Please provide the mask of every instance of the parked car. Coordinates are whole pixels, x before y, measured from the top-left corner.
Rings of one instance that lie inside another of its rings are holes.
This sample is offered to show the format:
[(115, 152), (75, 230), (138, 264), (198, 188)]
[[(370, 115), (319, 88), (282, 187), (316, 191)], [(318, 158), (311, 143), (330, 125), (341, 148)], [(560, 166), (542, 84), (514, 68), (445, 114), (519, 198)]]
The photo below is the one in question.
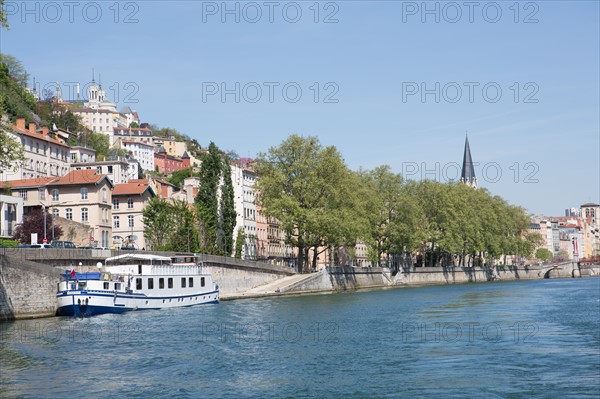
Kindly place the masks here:
[(96, 249), (96, 247), (88, 246), (82, 246), (78, 247), (78, 249)]
[(50, 245), (50, 247), (55, 248), (75, 249), (76, 247), (73, 242), (69, 241), (60, 241), (54, 240)]
[(42, 249), (47, 248), (51, 248), (51, 246), (50, 244), (46, 244), (42, 243), (43, 244), (33, 244), (29, 246), (29, 248)]
[(133, 246), (128, 246), (126, 247), (121, 247), (120, 250), (131, 251), (135, 251), (139, 249)]
[(23, 244), (16, 247), (17, 248), (32, 248), (32, 246), (28, 244)]

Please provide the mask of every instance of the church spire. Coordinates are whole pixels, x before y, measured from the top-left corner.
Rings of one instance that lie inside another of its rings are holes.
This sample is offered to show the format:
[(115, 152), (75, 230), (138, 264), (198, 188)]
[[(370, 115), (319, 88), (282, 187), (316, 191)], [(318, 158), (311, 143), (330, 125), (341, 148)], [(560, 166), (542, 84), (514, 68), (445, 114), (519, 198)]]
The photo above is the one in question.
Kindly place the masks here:
[(466, 134), (463, 160), (461, 176), (461, 181), (466, 184), (474, 188), (477, 188), (477, 179), (475, 175), (474, 167), (471, 155), (469, 143), (468, 139), (468, 135)]

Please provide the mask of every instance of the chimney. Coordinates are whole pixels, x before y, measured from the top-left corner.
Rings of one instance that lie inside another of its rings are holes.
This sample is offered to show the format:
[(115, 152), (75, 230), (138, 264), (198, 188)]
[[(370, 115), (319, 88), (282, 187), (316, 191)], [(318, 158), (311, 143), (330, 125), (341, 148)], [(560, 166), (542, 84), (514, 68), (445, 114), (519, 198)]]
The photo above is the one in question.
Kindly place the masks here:
[(23, 118), (17, 118), (16, 121), (16, 127), (19, 129), (25, 130), (25, 119)]
[(29, 132), (34, 133), (36, 133), (36, 124), (34, 123), (29, 123)]
[(49, 134), (49, 128), (45, 126), (43, 126), (42, 129), (42, 134), (45, 136)]

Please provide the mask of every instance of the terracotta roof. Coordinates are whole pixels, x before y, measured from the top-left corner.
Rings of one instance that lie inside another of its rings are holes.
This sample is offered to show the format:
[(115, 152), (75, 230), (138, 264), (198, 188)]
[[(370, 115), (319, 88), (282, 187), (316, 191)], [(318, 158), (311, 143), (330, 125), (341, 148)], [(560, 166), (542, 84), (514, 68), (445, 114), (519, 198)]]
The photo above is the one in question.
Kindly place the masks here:
[(131, 181), (128, 183), (115, 185), (112, 195), (140, 195), (149, 189), (152, 195), (156, 195), (152, 189), (149, 184), (137, 183), (131, 183)]
[(50, 186), (73, 185), (98, 184), (104, 179), (107, 179), (112, 187), (113, 186), (112, 182), (107, 177), (107, 175), (101, 174), (96, 174), (96, 171), (92, 169), (84, 169), (80, 170), (74, 170), (70, 172), (66, 175), (59, 178), (48, 184)]
[(16, 133), (48, 142), (62, 146), (67, 148), (71, 148), (66, 143), (53, 138), (48, 135), (46, 135), (39, 133), (34, 133), (26, 129), (20, 129), (15, 124), (12, 128)]
[(8, 181), (4, 182), (2, 186), (4, 187), (8, 187), (12, 189), (19, 188), (27, 188), (44, 186), (51, 182), (51, 181), (56, 180), (56, 177), (42, 177), (40, 178), (28, 179)]

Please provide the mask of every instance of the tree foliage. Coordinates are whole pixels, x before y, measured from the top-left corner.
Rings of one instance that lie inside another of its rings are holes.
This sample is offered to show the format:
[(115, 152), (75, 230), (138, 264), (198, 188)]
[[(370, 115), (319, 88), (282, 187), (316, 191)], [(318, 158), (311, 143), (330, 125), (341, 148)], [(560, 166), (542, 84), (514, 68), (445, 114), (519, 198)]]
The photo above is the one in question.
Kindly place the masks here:
[(239, 227), (238, 229), (236, 238), (235, 243), (235, 252), (234, 257), (241, 260), (243, 251), (245, 240), (245, 235), (242, 227)]
[(11, 135), (7, 133), (0, 122), (0, 171), (8, 171), (15, 170), (24, 159), (24, 155), (23, 148), (19, 142)]
[(235, 207), (235, 202), (234, 191), (231, 173), (232, 173), (229, 159), (226, 155), (222, 163), (222, 177), (223, 183), (221, 191), (220, 204), (220, 230), (219, 245), (223, 254), (227, 256), (231, 256), (233, 249), (233, 235), (236, 223), (236, 219), (237, 215)]
[(292, 135), (280, 145), (259, 156), (257, 163), (257, 200), (264, 214), (278, 219), (291, 244), (297, 248), (299, 271), (310, 261), (308, 254), (313, 249), (313, 266), (319, 250), (341, 246), (352, 247), (359, 240), (368, 245), (371, 261), (381, 263), (392, 260), (395, 256), (416, 253), (420, 255), (419, 263), (426, 266), (455, 265), (470, 266), (481, 265), (503, 256), (514, 256), (520, 259), (530, 257), (541, 241), (539, 234), (529, 233), (529, 218), (523, 209), (509, 204), (500, 197), (491, 195), (486, 189), (474, 189), (461, 183), (442, 183), (430, 180), (404, 181), (401, 175), (392, 172), (389, 166), (381, 166), (369, 171), (350, 172), (334, 147), (322, 147), (316, 138)]
[(53, 221), (53, 217), (51, 213), (46, 212), (45, 219), (44, 216), (44, 212), (40, 207), (31, 211), (24, 216), (22, 224), (18, 225), (15, 229), (13, 236), (14, 239), (24, 244), (30, 243), (32, 233), (37, 233), (38, 237), (38, 242), (41, 242), (44, 237), (44, 225), (46, 227), (47, 240), (58, 239), (63, 235), (63, 231), (61, 227), (57, 225), (55, 225), (52, 231)]
[(100, 160), (105, 159), (109, 152), (110, 146), (110, 142), (108, 136), (101, 133), (92, 133), (88, 135), (86, 144), (88, 148), (93, 148), (96, 152), (96, 159)]
[(273, 147), (265, 154), (260, 154), (257, 160), (257, 200), (265, 215), (277, 218), (280, 222), (283, 230), (298, 250), (298, 270), (302, 272), (307, 261), (310, 249), (313, 248), (313, 266), (316, 259), (316, 250), (320, 247), (347, 245), (354, 245), (362, 227), (364, 212), (364, 208), (357, 194), (355, 176), (346, 166), (341, 156), (335, 147), (322, 147), (317, 137), (303, 137), (293, 134), (278, 147)]
[(221, 156), (217, 147), (212, 141), (209, 146), (209, 152), (203, 158), (199, 174), (201, 184), (197, 195), (195, 199), (200, 223), (201, 246), (204, 253), (216, 254), (220, 251), (217, 245), (217, 233), (219, 225), (218, 192), (221, 173)]
[(22, 77), (18, 69), (22, 67), (19, 61), (12, 62), (12, 68), (4, 61), (9, 61), (6, 55), (0, 55), (0, 117), (6, 115), (11, 122), (19, 118), (24, 118), (30, 122), (36, 121), (37, 117), (34, 112), (36, 101), (34, 97), (21, 84)]
[(167, 178), (168, 181), (178, 187), (182, 186), (185, 179), (192, 176), (196, 176), (196, 177), (200, 174), (194, 172), (189, 168), (180, 170), (173, 172), (170, 177)]
[(199, 242), (196, 212), (184, 201), (178, 201), (170, 202), (166, 200), (157, 198), (153, 198), (146, 207), (143, 212), (145, 229), (144, 233), (147, 240), (153, 250), (166, 251), (174, 251), (199, 252)]
[(147, 241), (153, 250), (167, 250), (169, 245), (170, 239), (177, 221), (173, 218), (173, 214), (171, 206), (166, 200), (158, 198), (152, 198), (144, 209), (143, 214), (143, 222), (145, 227), (144, 234)]
[(553, 257), (553, 253), (549, 250), (546, 248), (538, 248), (535, 253), (535, 258), (536, 258), (543, 261), (547, 261), (552, 259)]

